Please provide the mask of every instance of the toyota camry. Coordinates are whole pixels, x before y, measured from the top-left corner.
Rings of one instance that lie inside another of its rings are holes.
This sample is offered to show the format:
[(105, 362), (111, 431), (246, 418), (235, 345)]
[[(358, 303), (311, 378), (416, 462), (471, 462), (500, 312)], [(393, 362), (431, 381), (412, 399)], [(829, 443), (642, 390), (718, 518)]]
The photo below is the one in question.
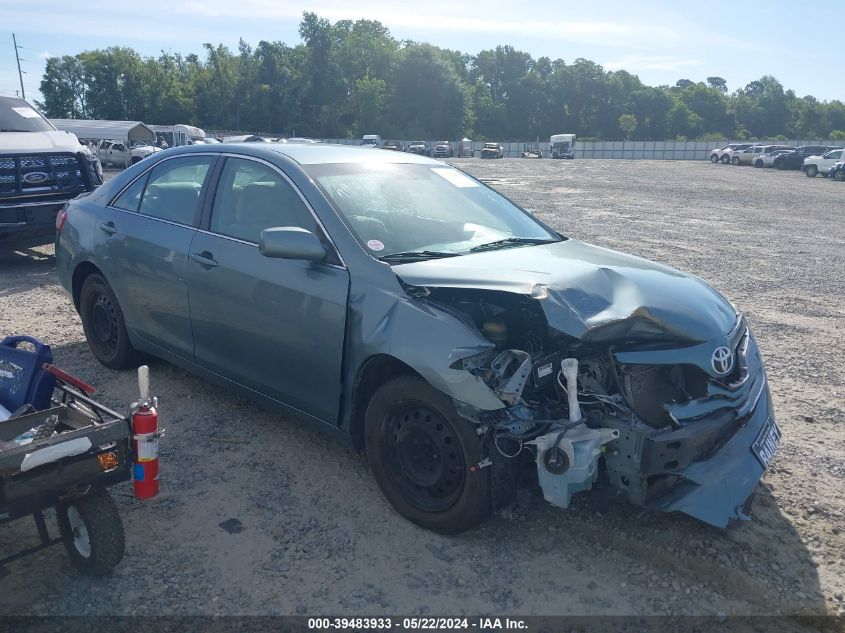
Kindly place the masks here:
[(578, 241), (556, 231), (490, 187), (449, 165), (412, 154), (310, 144), (220, 144), (169, 149), (131, 167), (92, 193), (69, 203), (57, 217), (56, 259), (60, 279), (79, 313), (93, 355), (110, 369), (133, 367), (143, 353), (160, 357), (272, 407), (307, 420), (368, 453), (373, 474), (386, 498), (407, 518), (434, 531), (453, 533), (472, 527), (512, 495), (516, 469), (531, 468), (547, 502), (564, 509), (599, 483), (635, 504), (667, 512), (679, 511), (720, 527), (748, 517), (751, 496), (778, 445), (779, 435), (760, 352), (744, 317), (726, 299), (700, 279), (656, 263)]

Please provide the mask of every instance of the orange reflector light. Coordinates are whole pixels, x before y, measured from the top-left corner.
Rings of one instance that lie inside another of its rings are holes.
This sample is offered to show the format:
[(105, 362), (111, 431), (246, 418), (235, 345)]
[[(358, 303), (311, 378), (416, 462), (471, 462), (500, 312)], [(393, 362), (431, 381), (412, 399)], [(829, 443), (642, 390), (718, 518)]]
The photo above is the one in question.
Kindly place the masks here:
[(116, 469), (119, 464), (119, 458), (115, 452), (108, 452), (97, 455), (97, 459), (101, 470), (108, 471)]

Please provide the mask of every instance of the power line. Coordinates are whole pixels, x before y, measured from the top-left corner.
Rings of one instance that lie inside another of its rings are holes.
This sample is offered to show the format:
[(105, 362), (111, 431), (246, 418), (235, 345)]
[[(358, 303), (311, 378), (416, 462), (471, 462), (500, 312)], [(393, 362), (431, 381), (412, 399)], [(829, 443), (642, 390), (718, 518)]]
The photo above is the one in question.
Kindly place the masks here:
[(22, 71), (20, 65), (21, 59), (19, 56), (19, 49), (23, 47), (17, 45), (15, 34), (13, 32), (13, 42), (15, 53), (19, 78), (21, 89), (21, 95), (24, 100), (26, 99), (25, 91), (23, 82), (22, 75), (25, 71)]

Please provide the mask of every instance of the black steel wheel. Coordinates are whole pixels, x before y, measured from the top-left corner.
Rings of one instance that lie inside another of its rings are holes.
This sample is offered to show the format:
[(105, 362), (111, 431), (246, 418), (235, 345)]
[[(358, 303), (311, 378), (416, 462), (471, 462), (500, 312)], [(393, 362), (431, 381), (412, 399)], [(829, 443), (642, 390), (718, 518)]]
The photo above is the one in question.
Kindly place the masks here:
[(123, 559), (125, 548), (124, 528), (118, 510), (106, 490), (102, 490), (61, 505), (57, 507), (57, 519), (64, 546), (73, 565), (84, 575), (100, 576), (108, 574)]
[(365, 421), (365, 441), (374, 476), (386, 497), (402, 515), (421, 526), (442, 533), (458, 533), (478, 524), (490, 512), (490, 486), (489, 469), (481, 469), (471, 472), (470, 467), (484, 459), (481, 441), (475, 432), (475, 425), (458, 415), (451, 400), (419, 377), (403, 376), (382, 385), (374, 394), (367, 409)]
[(93, 354), (103, 365), (113, 369), (124, 369), (132, 366), (137, 359), (138, 355), (131, 345), (126, 328), (122, 311), (116, 297), (105, 279), (100, 275), (95, 273), (86, 278), (80, 296), (80, 314), (86, 339)]

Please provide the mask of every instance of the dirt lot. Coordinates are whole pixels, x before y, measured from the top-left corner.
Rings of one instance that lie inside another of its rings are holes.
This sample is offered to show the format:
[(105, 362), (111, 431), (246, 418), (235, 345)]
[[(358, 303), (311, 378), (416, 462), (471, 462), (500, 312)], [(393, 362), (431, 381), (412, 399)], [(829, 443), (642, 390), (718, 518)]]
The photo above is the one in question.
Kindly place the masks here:
[[(127, 529), (127, 556), (110, 579), (77, 578), (60, 547), (46, 551), (0, 570), (0, 614), (353, 614), (405, 613), (454, 614), (843, 614), (845, 585), (845, 280), (845, 185), (800, 174), (688, 162), (476, 160), (455, 161), (569, 236), (661, 261), (704, 277), (746, 313), (765, 356), (783, 444), (758, 492), (751, 523), (723, 532), (683, 516), (651, 513), (598, 495), (580, 494), (567, 512), (547, 505), (536, 488), (521, 489), (517, 504), (470, 533), (448, 538), (423, 531), (396, 514), (377, 490), (366, 459), (296, 421), (282, 419), (164, 362), (150, 365), (167, 435), (162, 444), (162, 495), (146, 505), (133, 501), (129, 485), (114, 490)], [(56, 280), (51, 247), (0, 255), (0, 334), (27, 333), (52, 343), (58, 364), (95, 384), (104, 403), (123, 410), (136, 393), (135, 373), (109, 371), (96, 363), (85, 344), (80, 321)], [(36, 535), (29, 521), (0, 527), (0, 554)], [(243, 530), (232, 534), (219, 525), (236, 518)]]

